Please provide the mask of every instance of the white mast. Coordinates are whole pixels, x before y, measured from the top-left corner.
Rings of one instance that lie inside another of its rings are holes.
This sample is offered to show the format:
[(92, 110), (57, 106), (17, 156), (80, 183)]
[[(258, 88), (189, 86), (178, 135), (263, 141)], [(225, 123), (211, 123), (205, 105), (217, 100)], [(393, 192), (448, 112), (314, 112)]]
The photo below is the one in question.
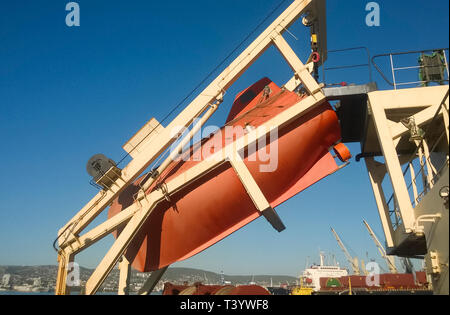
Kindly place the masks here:
[(360, 271), (358, 258), (356, 257), (353, 258), (350, 254), (340, 238), (333, 228), (331, 228), (331, 230), (335, 237), (340, 247), (344, 253), (352, 268), (355, 275), (360, 275)]
[(378, 249), (382, 257), (386, 262), (389, 269), (391, 273), (398, 273), (398, 271), (395, 265), (395, 260), (393, 256), (391, 256), (387, 255), (386, 251), (376, 236), (374, 232), (368, 223), (364, 220), (363, 221), (370, 235)]

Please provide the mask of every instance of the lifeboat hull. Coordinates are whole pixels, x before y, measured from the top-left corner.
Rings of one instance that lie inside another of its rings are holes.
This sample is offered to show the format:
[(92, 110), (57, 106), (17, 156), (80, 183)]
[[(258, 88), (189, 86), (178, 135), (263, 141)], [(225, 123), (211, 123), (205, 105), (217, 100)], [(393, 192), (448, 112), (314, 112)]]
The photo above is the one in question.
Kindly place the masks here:
[[(230, 163), (226, 163), (170, 197), (170, 201), (164, 200), (153, 211), (136, 237), (131, 243), (126, 253), (127, 258), (135, 269), (141, 272), (151, 272), (196, 255), (261, 216), (252, 201)], [(255, 153), (245, 155), (244, 162), (270, 204), (274, 208), (311, 185), (337, 170), (337, 165), (329, 151), (341, 139), (340, 128), (337, 116), (329, 104), (324, 103), (278, 131), (278, 138), (272, 142), (268, 139), (267, 146), (259, 148)], [(252, 126), (257, 127), (300, 101), (302, 97), (294, 93), (280, 89), (268, 79), (264, 79), (253, 86), (260, 85), (250, 94), (255, 96), (242, 99), (245, 91), (239, 95), (227, 122), (227, 126), (239, 127)], [(190, 153), (194, 157), (200, 151), (201, 160), (214, 153), (218, 142), (225, 146), (229, 140), (225, 132), (219, 132), (191, 148)], [(198, 159), (190, 159), (186, 161), (176, 161), (161, 175), (159, 181), (151, 186), (147, 193), (151, 193), (162, 182), (167, 182), (199, 163)], [(133, 196), (138, 190), (139, 184), (149, 176), (143, 176), (125, 190), (109, 209), (109, 217), (113, 216), (129, 206), (133, 203)], [(261, 167), (267, 166), (268, 162), (262, 159), (272, 148), (276, 147), (275, 166), (270, 172), (262, 172)], [(263, 92), (262, 87), (271, 87), (271, 95), (267, 98), (267, 89)], [(116, 236), (122, 229), (118, 229), (114, 234)], [(239, 135), (230, 140), (235, 142)]]

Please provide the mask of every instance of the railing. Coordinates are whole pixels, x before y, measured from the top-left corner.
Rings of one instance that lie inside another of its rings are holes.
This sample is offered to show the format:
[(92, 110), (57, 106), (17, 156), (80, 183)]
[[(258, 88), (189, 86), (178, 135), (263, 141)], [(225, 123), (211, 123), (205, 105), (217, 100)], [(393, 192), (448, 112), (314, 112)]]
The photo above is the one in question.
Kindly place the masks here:
[[(428, 192), (436, 183), (439, 180), (443, 170), (448, 166), (449, 161), (447, 158), (437, 171), (433, 164), (429, 156), (424, 163), (421, 163), (420, 169), (416, 171), (412, 161), (408, 165), (405, 170), (403, 174), (406, 177), (409, 171), (411, 178), (411, 182), (408, 186), (408, 191), (410, 195), (413, 207), (417, 206), (423, 198)], [(394, 194), (392, 194), (388, 202), (390, 216), (393, 224), (394, 230), (400, 225), (402, 224), (401, 216), (399, 210), (398, 205), (396, 202)], [(433, 175), (429, 181), (426, 177), (426, 171), (427, 165), (431, 165)]]
[[(403, 86), (420, 85), (425, 86), (433, 82), (443, 83), (444, 82), (449, 82), (448, 52), (448, 48), (441, 49), (438, 49), (393, 53), (377, 55), (372, 58), (372, 63), (377, 71), (385, 81), (396, 89)], [(418, 65), (408, 66), (396, 67), (394, 59), (395, 56), (414, 56), (414, 55), (418, 56)], [(423, 65), (419, 63), (420, 58), (427, 57), (426, 53), (430, 53), (434, 54), (439, 53), (442, 58), (442, 65)], [(443, 76), (441, 80), (431, 80), (433, 79), (424, 80), (421, 77), (421, 70), (423, 73), (432, 68), (442, 68)], [(379, 64), (374, 61), (383, 57), (388, 58), (388, 62), (390, 66), (390, 70), (392, 77), (392, 82), (381, 69)], [(419, 79), (420, 80), (403, 82), (399, 80), (399, 71), (403, 72), (414, 70)]]
[(322, 72), (323, 82), (324, 82), (326, 86), (340, 85), (340, 83), (336, 83), (326, 84), (326, 72), (329, 71), (357, 68), (363, 68), (367, 67), (368, 69), (368, 82), (372, 82), (372, 70), (370, 62), (370, 53), (367, 47), (355, 47), (351, 48), (333, 50), (329, 50), (327, 51), (328, 55), (335, 53), (351, 51), (364, 51), (367, 55), (367, 63), (359, 64), (342, 65), (331, 67), (325, 67), (322, 63)]
[[(432, 189), (441, 176), (442, 172), (449, 163), (448, 153), (438, 151), (438, 146), (446, 136), (445, 123), (444, 126), (444, 130), (436, 139), (430, 149), (425, 139), (419, 140), (416, 142), (417, 148), (410, 158), (404, 171), (402, 176), (406, 177), (409, 173), (411, 181), (407, 188), (410, 196), (411, 202), (413, 207), (416, 207), (427, 193)], [(395, 231), (402, 223), (402, 221), (398, 205), (395, 198), (395, 194), (393, 193), (387, 203), (392, 223)], [(434, 126), (437, 119), (440, 115), (441, 111), (444, 109), (444, 115), (448, 114), (445, 108), (445, 101), (448, 97), (448, 91), (443, 101), (440, 105), (428, 128), (425, 132), (425, 136), (429, 133), (430, 126)], [(436, 166), (436, 161), (432, 161), (432, 153), (442, 155), (442, 160), (440, 164)], [(414, 164), (418, 165), (419, 169), (417, 170)]]

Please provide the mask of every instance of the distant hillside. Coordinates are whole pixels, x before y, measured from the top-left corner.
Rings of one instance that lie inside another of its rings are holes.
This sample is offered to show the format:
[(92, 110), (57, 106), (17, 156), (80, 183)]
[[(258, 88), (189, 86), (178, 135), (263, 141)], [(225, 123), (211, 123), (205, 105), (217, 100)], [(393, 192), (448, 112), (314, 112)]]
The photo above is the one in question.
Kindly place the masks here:
[[(53, 284), (56, 279), (57, 270), (57, 266), (0, 266), (0, 282), (4, 274), (10, 274), (12, 282), (17, 284), (26, 283), (31, 283), (30, 279), (41, 278), (44, 283)], [(217, 273), (198, 269), (186, 268), (169, 268), (162, 278), (162, 282), (182, 283), (187, 281), (190, 285), (195, 282), (201, 282), (207, 284), (220, 283), (221, 279), (221, 275)], [(275, 285), (287, 283), (292, 284), (296, 283), (296, 277), (277, 275), (250, 275), (244, 276), (228, 275), (224, 275), (224, 280), (229, 281), (233, 284), (247, 284), (252, 281), (262, 285), (269, 285), (271, 282)], [(149, 275), (132, 270), (131, 281), (135, 283), (143, 282)], [(81, 280), (86, 281), (94, 270), (86, 268), (80, 267)], [(119, 276), (119, 269), (114, 269), (108, 278), (109, 281), (116, 282)]]
[[(186, 268), (169, 268), (166, 273), (163, 279), (171, 279), (184, 278), (188, 276), (213, 283), (219, 283), (221, 279), (221, 275), (217, 273), (207, 271), (198, 269)], [(225, 281), (230, 281), (234, 284), (238, 283), (242, 284), (246, 284), (252, 281), (260, 283), (264, 282), (266, 283), (270, 283), (271, 279), (274, 284), (290, 282), (288, 283), (295, 283), (296, 279), (295, 277), (279, 275), (247, 275), (243, 276), (229, 275), (224, 275)]]

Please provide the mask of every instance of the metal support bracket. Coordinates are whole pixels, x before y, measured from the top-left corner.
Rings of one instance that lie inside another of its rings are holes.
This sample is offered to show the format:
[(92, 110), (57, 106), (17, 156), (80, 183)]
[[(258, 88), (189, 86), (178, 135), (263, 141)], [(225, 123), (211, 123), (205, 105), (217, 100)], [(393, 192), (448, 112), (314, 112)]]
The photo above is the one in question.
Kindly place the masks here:
[(152, 271), (151, 275), (146, 281), (142, 287), (138, 292), (138, 295), (150, 295), (153, 290), (164, 274), (168, 268), (169, 267), (166, 267), (156, 271)]
[(440, 219), (442, 216), (439, 212), (438, 214), (432, 215), (425, 215), (419, 216), (416, 220), (414, 224), (414, 232), (417, 234), (421, 234), (423, 235), (425, 228), (423, 225), (420, 225), (421, 222), (427, 222), (436, 223), (436, 221)]
[(441, 273), (441, 269), (439, 260), (439, 256), (437, 252), (435, 251), (430, 251), (428, 255), (426, 255), (425, 259), (427, 263), (427, 273), (431, 275), (436, 276), (440, 274)]
[(235, 159), (230, 159), (230, 162), (237, 174), (256, 207), (273, 227), (275, 229), (279, 232), (281, 232), (286, 229), (285, 225), (283, 223), (273, 208), (272, 208), (262, 192), (248, 169), (242, 159), (241, 160), (237, 153)]

